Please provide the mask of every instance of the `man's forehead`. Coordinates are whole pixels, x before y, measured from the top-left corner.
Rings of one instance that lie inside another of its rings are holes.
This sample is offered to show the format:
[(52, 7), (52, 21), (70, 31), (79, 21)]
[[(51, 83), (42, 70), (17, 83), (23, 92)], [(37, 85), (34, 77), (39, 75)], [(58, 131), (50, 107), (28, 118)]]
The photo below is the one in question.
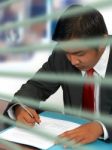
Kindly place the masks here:
[(66, 51), (65, 52), (73, 54), (82, 53), (83, 52), (93, 50), (89, 48), (66, 48), (62, 50)]

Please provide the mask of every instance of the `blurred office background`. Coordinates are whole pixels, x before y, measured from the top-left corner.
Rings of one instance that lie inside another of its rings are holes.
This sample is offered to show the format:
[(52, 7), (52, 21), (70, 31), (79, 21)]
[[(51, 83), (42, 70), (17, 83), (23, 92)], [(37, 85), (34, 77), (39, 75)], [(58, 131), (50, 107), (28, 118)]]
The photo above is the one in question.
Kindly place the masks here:
[[(27, 19), (43, 16), (42, 15), (52, 14), (58, 11), (63, 10), (67, 7), (72, 4), (76, 4), (81, 3), (85, 5), (88, 4), (93, 5), (91, 4), (102, 2), (104, 1), (102, 0), (52, 0), (20, 0), (0, 10), (0, 26), (3, 25), (9, 24), (15, 22), (23, 21)], [(13, 49), (17, 47), (39, 44), (50, 44), (52, 35), (55, 29), (56, 24), (57, 20), (56, 19), (52, 20), (45, 21), (28, 26), (16, 28), (17, 29), (11, 29), (6, 31), (0, 32), (0, 48), (13, 48)], [(47, 61), (48, 57), (51, 53), (53, 49), (50, 49), (50, 48), (43, 51), (34, 49), (35, 50), (20, 52), (16, 51), (4, 53), (0, 52), (0, 71), (18, 72), (22, 72), (24, 73), (29, 72), (34, 73), (41, 67), (43, 63)], [(6, 77), (0, 76), (0, 93), (1, 93), (12, 96), (21, 86), (24, 83), (29, 79), (27, 78), (23, 78)], [(112, 34), (112, 24), (111, 19), (108, 18), (112, 16), (112, 6), (110, 5), (111, 6), (100, 8), (98, 8), (103, 15), (105, 19), (108, 29), (109, 33)], [(63, 109), (62, 92), (61, 88), (60, 88), (57, 93), (48, 100), (48, 104), (51, 103), (51, 104), (56, 106), (57, 105), (61, 107), (57, 107), (58, 109), (62, 111)], [(8, 0), (1, 0), (0, 3), (1, 4)], [(4, 97), (0, 96), (0, 99), (4, 99)], [(12, 99), (8, 99), (9, 102)], [(54, 45), (56, 44), (55, 42)]]

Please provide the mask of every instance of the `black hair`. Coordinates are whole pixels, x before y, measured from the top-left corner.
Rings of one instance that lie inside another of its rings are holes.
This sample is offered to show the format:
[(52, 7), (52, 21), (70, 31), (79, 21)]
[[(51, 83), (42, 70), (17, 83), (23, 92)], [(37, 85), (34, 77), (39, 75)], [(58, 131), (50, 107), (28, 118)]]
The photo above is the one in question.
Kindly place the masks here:
[[(97, 10), (93, 8), (88, 6), (76, 5), (70, 5), (72, 6), (68, 7), (58, 21), (53, 35), (52, 38), (52, 40), (57, 41), (64, 41), (76, 38), (88, 38), (101, 37), (105, 34), (108, 34), (107, 28), (103, 17), (101, 13)], [(76, 15), (71, 15), (67, 17), (64, 17), (64, 14), (72, 9), (84, 9), (82, 8), (91, 10), (83, 13), (79, 13)]]

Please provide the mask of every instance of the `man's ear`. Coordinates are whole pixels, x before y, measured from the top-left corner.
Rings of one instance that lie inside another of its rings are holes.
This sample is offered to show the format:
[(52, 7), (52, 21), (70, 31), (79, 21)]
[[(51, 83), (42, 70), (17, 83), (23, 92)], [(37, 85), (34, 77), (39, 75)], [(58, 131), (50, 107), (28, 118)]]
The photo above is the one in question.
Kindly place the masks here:
[(104, 41), (105, 47), (108, 43), (109, 34), (108, 36), (108, 34), (104, 34), (104, 39), (105, 43)]
[(108, 39), (109, 35), (108, 34), (104, 34), (104, 35), (101, 42), (99, 46), (99, 51), (103, 51), (102, 50), (106, 48), (104, 47), (106, 47), (108, 43)]
[(110, 35), (106, 34), (104, 34), (104, 38), (107, 39), (108, 39)]

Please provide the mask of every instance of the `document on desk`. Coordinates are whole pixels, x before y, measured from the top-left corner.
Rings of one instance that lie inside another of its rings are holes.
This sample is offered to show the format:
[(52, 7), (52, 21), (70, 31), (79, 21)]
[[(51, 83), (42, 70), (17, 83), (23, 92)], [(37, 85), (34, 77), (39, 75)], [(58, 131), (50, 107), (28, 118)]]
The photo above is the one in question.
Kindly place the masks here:
[(63, 120), (50, 118), (42, 116), (40, 116), (41, 122), (40, 124), (35, 124), (34, 129), (37, 129), (37, 133), (35, 134), (20, 128), (16, 127), (12, 127), (5, 130), (0, 133), (0, 138), (3, 139), (13, 142), (27, 145), (42, 149), (47, 149), (54, 145), (55, 142), (54, 139), (55, 138), (51, 139), (49, 137), (38, 134), (38, 130), (39, 131), (46, 134), (51, 135), (54, 137), (56, 137), (62, 133), (66, 131), (71, 130), (71, 129), (79, 127), (81, 125), (72, 122)]

